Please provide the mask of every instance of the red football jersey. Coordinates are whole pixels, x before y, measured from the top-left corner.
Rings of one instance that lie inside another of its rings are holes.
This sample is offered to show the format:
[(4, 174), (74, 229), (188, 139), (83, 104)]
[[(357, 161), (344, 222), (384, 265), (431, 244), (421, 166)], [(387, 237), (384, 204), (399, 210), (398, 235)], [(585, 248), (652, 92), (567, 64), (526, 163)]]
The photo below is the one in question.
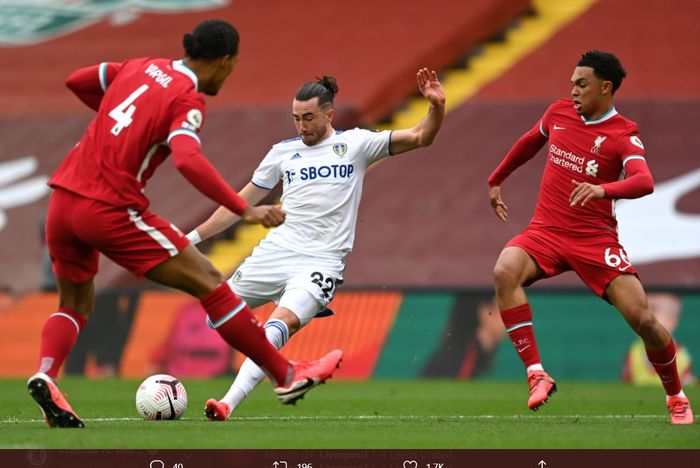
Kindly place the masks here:
[(169, 142), (176, 135), (190, 135), (199, 142), (198, 133), (204, 120), (205, 106), (203, 98), (197, 91), (197, 76), (180, 61), (152, 58), (141, 58), (119, 63), (103, 63), (99, 68), (100, 85), (105, 92), (96, 115), (78, 144), (71, 151), (50, 179), (49, 185), (66, 189), (87, 198), (99, 200), (118, 207), (129, 207), (143, 212), (150, 203), (143, 193), (146, 183), (156, 169), (170, 153)]
[(644, 159), (645, 152), (635, 123), (623, 117), (613, 108), (606, 114), (598, 119), (588, 120), (577, 114), (572, 99), (559, 99), (550, 106), (540, 121), (540, 132), (549, 139), (546, 144), (547, 158), (534, 217), (531, 222), (535, 225), (564, 229), (583, 234), (596, 232), (601, 229), (616, 230), (617, 226), (614, 211), (614, 199), (593, 199), (584, 206), (570, 206), (569, 197), (574, 187), (572, 180), (598, 185), (624, 179), (624, 164), (627, 160), (637, 158)]

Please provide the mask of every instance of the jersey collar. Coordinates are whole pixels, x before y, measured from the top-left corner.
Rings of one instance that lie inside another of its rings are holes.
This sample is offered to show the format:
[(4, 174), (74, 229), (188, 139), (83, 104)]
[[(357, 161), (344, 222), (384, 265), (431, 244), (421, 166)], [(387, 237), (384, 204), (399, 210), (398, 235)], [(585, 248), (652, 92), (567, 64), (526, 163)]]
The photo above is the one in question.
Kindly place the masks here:
[(610, 110), (599, 118), (588, 120), (583, 116), (581, 116), (582, 119), (585, 125), (591, 125), (600, 123), (610, 119), (611, 118), (618, 114), (618, 113), (613, 105)]
[(193, 82), (195, 90), (198, 91), (198, 80), (197, 76), (191, 69), (187, 67), (183, 60), (177, 60), (173, 62), (173, 69), (186, 75)]

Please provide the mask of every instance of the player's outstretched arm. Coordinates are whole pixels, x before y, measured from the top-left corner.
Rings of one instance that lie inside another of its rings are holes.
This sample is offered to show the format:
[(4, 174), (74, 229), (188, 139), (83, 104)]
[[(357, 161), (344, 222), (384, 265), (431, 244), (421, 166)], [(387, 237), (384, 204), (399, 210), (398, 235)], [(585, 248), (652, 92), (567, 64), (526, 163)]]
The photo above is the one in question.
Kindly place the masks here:
[(391, 154), (399, 154), (420, 147), (428, 146), (432, 143), (442, 124), (445, 113), (445, 93), (443, 88), (438, 79), (435, 71), (430, 71), (426, 68), (422, 68), (417, 73), (417, 80), (419, 89), (422, 95), (429, 101), (430, 105), (427, 115), (417, 124), (410, 129), (396, 130), (391, 133), (390, 150)]
[[(210, 217), (187, 235), (191, 242), (196, 244), (221, 232), (241, 219), (241, 216), (234, 213), (224, 206), (220, 206)], [(257, 205), (270, 191), (261, 188), (249, 182), (238, 194), (248, 202), (249, 206)]]

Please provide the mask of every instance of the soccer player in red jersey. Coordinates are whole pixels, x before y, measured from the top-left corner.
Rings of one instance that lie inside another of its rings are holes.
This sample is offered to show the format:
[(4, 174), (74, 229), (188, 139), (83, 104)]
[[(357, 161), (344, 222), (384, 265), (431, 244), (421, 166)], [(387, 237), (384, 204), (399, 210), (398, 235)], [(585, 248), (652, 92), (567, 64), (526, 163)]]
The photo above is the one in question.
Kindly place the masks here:
[(524, 288), (537, 280), (573, 270), (591, 290), (617, 308), (628, 323), (644, 342), (647, 354), (665, 388), (672, 424), (693, 424), (694, 418), (689, 402), (682, 389), (675, 361), (676, 352), (673, 338), (650, 311), (644, 289), (618, 238), (614, 207), (614, 200), (639, 198), (653, 192), (653, 180), (645, 159), (645, 153), (636, 124), (620, 115), (613, 105), (613, 96), (626, 74), (618, 59), (611, 53), (592, 50), (583, 55), (574, 70), (571, 80), (571, 98), (557, 100), (547, 110), (535, 126), (518, 140), (488, 179), (490, 203), (497, 217), (506, 222), (507, 208), (501, 197), (501, 184), (516, 168), (533, 158), (546, 143), (547, 158), (534, 216), (526, 229), (508, 242), (500, 254), (494, 269), (495, 288), (501, 316), (514, 347), (527, 369), (530, 392), (528, 407), (536, 411), (557, 388), (555, 382), (543, 369), (532, 325), (532, 314)]
[(135, 274), (198, 297), (207, 314), (209, 323), (228, 343), (248, 356), (264, 369), (274, 382), (276, 394), (282, 403), (294, 403), (309, 390), (327, 379), (338, 365), (343, 353), (336, 349), (317, 361), (290, 363), (267, 340), (264, 331), (244, 301), (234, 293), (219, 273), (174, 225), (149, 211), (149, 202), (144, 193), (146, 182), (170, 153), (176, 167), (195, 188), (249, 222), (275, 227), (284, 221), (285, 213), (275, 206), (250, 206), (229, 186), (201, 153), (198, 133), (204, 121), (205, 103), (201, 94), (216, 95), (237, 62), (239, 37), (234, 27), (221, 20), (208, 20), (197, 25), (193, 32), (184, 36), (185, 59), (140, 58), (120, 63), (106, 63), (78, 70), (68, 77), (67, 86), (87, 105), (98, 112), (80, 141), (50, 178), (49, 184), (54, 190), (50, 198), (46, 224), (46, 238), (59, 290), (59, 309), (45, 321), (41, 335), (39, 370), (28, 380), (28, 388), (50, 427), (83, 427), (83, 423), (59, 390), (56, 381), (60, 368), (92, 312), (94, 295), (93, 279), (97, 272), (100, 252)]

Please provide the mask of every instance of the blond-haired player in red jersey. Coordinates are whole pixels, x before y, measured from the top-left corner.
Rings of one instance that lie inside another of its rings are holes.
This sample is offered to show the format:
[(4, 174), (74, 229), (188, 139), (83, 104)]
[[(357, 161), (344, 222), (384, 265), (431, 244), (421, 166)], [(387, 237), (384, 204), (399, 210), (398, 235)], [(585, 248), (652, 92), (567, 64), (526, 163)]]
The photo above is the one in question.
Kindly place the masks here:
[(591, 290), (617, 308), (629, 325), (644, 341), (647, 355), (659, 375), (667, 394), (667, 406), (673, 424), (693, 424), (694, 418), (690, 404), (682, 389), (675, 361), (676, 352), (673, 338), (650, 311), (644, 289), (618, 238), (614, 207), (615, 200), (639, 198), (653, 192), (653, 180), (645, 159), (645, 153), (636, 124), (618, 113), (613, 104), (613, 96), (626, 74), (618, 59), (611, 53), (592, 50), (582, 55), (571, 77), (571, 98), (556, 100), (534, 127), (517, 141), (488, 179), (490, 203), (497, 217), (505, 222), (508, 212), (501, 196), (501, 184), (517, 168), (532, 158), (546, 145), (547, 158), (534, 216), (526, 229), (507, 243), (494, 267), (494, 282), (500, 314), (515, 348), (527, 370), (530, 393), (528, 408), (537, 410), (557, 388), (554, 380), (544, 371), (533, 332), (532, 314), (524, 288), (537, 280), (573, 270)]
[(205, 104), (201, 94), (216, 95), (233, 69), (238, 57), (239, 35), (233, 26), (222, 20), (207, 20), (196, 26), (192, 34), (184, 34), (185, 59), (138, 58), (121, 63), (106, 63), (78, 70), (68, 77), (67, 86), (87, 105), (98, 112), (82, 138), (57, 169), (48, 183), (54, 190), (50, 198), (46, 224), (46, 238), (59, 290), (59, 308), (47, 320), (42, 328), (38, 372), (28, 380), (28, 389), (51, 427), (83, 427), (83, 423), (59, 390), (56, 381), (60, 368), (93, 310), (94, 294), (93, 279), (97, 272), (100, 252), (133, 273), (192, 295), (200, 300), (212, 327), (231, 345), (258, 363), (273, 380), (276, 394), (282, 403), (292, 403), (330, 376), (339, 363), (343, 353), (336, 349), (317, 361), (291, 363), (272, 346), (246, 303), (232, 291), (221, 275), (173, 224), (151, 212), (144, 192), (147, 181), (170, 153), (177, 169), (199, 191), (248, 221), (269, 227), (282, 224), (285, 213), (275, 206), (251, 206), (228, 185), (201, 152), (199, 133), (205, 119)]

